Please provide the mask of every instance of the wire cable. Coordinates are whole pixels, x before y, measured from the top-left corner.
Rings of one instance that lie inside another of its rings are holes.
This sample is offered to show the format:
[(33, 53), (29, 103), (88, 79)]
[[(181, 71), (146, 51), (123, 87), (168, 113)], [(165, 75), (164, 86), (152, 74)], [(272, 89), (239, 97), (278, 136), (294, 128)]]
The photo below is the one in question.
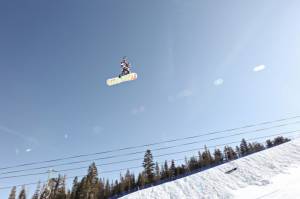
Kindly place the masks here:
[[(146, 151), (142, 150), (144, 151), (139, 151), (128, 153), (110, 156), (103, 157), (90, 159), (77, 161), (63, 163), (50, 165), (26, 169), (16, 170), (5, 172), (0, 173), (0, 175), (23, 172), (35, 170), (50, 168), (61, 166), (65, 166), (82, 163), (90, 162), (94, 162), (100, 160), (112, 159), (113, 158), (128, 156), (133, 155), (142, 154)], [(245, 134), (258, 132), (286, 126), (300, 123), (300, 121), (298, 121), (294, 122), (286, 123), (269, 127), (262, 128), (249, 131), (242, 132), (234, 134), (209, 139), (197, 141), (189, 142), (190, 143), (179, 144), (171, 146), (163, 147), (152, 149), (152, 151), (159, 151), (178, 147), (183, 146), (190, 145), (203, 142), (207, 142), (211, 141), (218, 140)], [(102, 166), (107, 165), (111, 165), (109, 164), (105, 164)]]
[[(76, 161), (64, 163), (50, 165), (32, 168), (26, 169), (17, 170), (5, 172), (0, 173), (0, 175), (4, 175), (14, 173), (24, 172), (29, 171), (50, 168), (61, 166), (64, 166), (76, 164), (88, 162), (94, 162), (100, 160), (112, 159), (113, 158), (128, 156), (133, 155), (142, 154), (146, 151), (142, 150), (144, 151), (139, 151), (128, 153), (118, 155), (96, 158), (85, 160)], [(218, 140), (245, 134), (258, 132), (261, 131), (268, 130), (281, 127), (287, 126), (292, 124), (296, 124), (300, 123), (300, 121), (296, 121), (296, 122), (287, 123), (279, 125), (263, 128), (233, 134), (220, 137), (213, 138), (204, 140), (190, 142), (188, 143), (179, 144), (171, 146), (163, 147), (152, 149), (152, 151), (159, 151), (178, 147), (190, 145), (199, 143), (203, 142), (207, 142), (211, 141)], [(107, 163), (101, 166), (110, 165), (114, 163)], [(41, 174), (43, 173), (38, 173)]]
[(270, 124), (300, 118), (300, 114), (296, 116), (283, 118), (275, 120), (269, 121), (253, 124), (243, 126), (219, 131), (213, 131), (208, 133), (200, 134), (193, 136), (179, 138), (166, 140), (164, 141), (156, 142), (140, 145), (132, 146), (110, 150), (92, 153), (76, 155), (53, 159), (41, 161), (37, 161), (8, 166), (4, 167), (1, 167), (0, 170), (4, 170), (8, 169), (21, 167), (34, 165), (53, 162), (61, 161), (65, 160), (78, 158), (90, 156), (103, 154), (122, 151), (132, 149), (134, 149), (146, 147), (163, 144), (168, 143), (185, 140), (200, 137), (228, 132), (230, 132), (253, 127)]
[[(25, 184), (14, 185), (10, 186), (0, 187), (0, 190), (9, 189), (11, 189), (13, 187), (20, 187), (24, 186), (35, 185), (40, 182), (41, 183), (46, 183), (49, 181), (42, 181), (44, 182), (39, 181), (38, 182), (24, 183)], [(274, 136), (283, 135), (281, 134), (278, 134), (274, 135), (264, 136), (248, 139), (246, 140), (247, 142), (252, 141), (254, 141), (265, 138), (270, 138)], [(124, 169), (106, 171), (102, 172), (102, 173), (106, 172), (107, 173), (120, 172), (126, 170), (134, 169), (138, 168), (142, 168), (142, 166), (135, 166), (137, 167), (132, 167)], [(236, 141), (234, 142), (230, 142), (228, 143), (211, 146), (206, 147), (208, 148), (212, 148), (229, 145), (231, 144), (235, 144), (240, 143), (240, 141)], [(78, 175), (69, 177), (68, 178), (82, 177), (86, 176), (86, 174), (82, 175)], [(297, 136), (292, 139), (295, 139), (300, 137), (300, 136)], [(179, 160), (184, 160), (182, 159), (176, 159)], [(165, 162), (161, 162), (160, 164), (164, 163)], [(200, 149), (195, 149), (198, 150)]]
[[(181, 151), (177, 151), (175, 152), (162, 154), (154, 156), (152, 157), (160, 157), (172, 155), (184, 153), (193, 151), (198, 150), (202, 150), (206, 148), (196, 147), (198, 148), (194, 148)], [(4, 177), (0, 177), (0, 179), (6, 179), (23, 177), (40, 175), (49, 173), (48, 172), (48, 171), (46, 172), (41, 172), (33, 173), (18, 175), (8, 176)], [(70, 169), (56, 170), (56, 172), (61, 172), (72, 171), (87, 168), (86, 165), (85, 167), (71, 168)], [(296, 131), (291, 131), (280, 133), (269, 135), (268, 136), (273, 136), (284, 135), (293, 133), (300, 132), (300, 130), (294, 130)], [(141, 158), (138, 158), (134, 159), (121, 161), (117, 161), (113, 163), (108, 163), (111, 164), (116, 164), (122, 162), (129, 162), (135, 160), (142, 160)], [(237, 142), (232, 142), (234, 143), (226, 143), (225, 145), (236, 143)], [(257, 139), (264, 138), (267, 136), (264, 136), (263, 137), (255, 138)], [(105, 171), (101, 173), (108, 173), (110, 172)], [(216, 145), (213, 147), (217, 147), (221, 145)], [(101, 166), (101, 164), (97, 164), (96, 166)], [(222, 147), (225, 144), (221, 144)], [(251, 140), (250, 138), (249, 140)]]

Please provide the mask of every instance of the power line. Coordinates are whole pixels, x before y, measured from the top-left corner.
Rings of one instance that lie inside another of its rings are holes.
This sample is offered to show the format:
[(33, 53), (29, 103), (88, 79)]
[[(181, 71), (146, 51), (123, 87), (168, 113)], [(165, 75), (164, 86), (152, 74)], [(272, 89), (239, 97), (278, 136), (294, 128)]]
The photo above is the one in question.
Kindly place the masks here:
[[(23, 172), (48, 168), (51, 168), (61, 166), (71, 165), (75, 164), (95, 161), (100, 160), (112, 159), (112, 158), (128, 156), (132, 155), (141, 154), (145, 152), (143, 151), (137, 151), (135, 152), (134, 152), (104, 157), (96, 158), (85, 160), (76, 161), (64, 163), (50, 165), (38, 167), (26, 169), (17, 170), (5, 172), (0, 173), (0, 175), (4, 175), (6, 174)], [(287, 126), (292, 124), (296, 124), (300, 123), (300, 121), (298, 121), (294, 122), (286, 123), (269, 127), (262, 128), (244, 132), (223, 136), (204, 140), (189, 142), (190, 143), (179, 144), (171, 146), (156, 148), (157, 149), (152, 149), (152, 151), (159, 151), (178, 147), (183, 146), (190, 145), (198, 143), (205, 142), (227, 138), (245, 134), (257, 132)], [(110, 163), (108, 164), (103, 164), (102, 166), (108, 165), (112, 164)]]
[[(98, 160), (103, 160), (115, 158), (121, 156), (121, 157), (133, 155), (140, 154), (144, 153), (144, 151), (138, 151), (134, 152), (116, 155), (103, 157), (85, 160), (76, 161), (51, 165), (26, 169), (17, 170), (5, 172), (0, 173), (0, 175), (23, 172), (48, 168), (51, 168), (61, 166), (71, 165), (81, 163), (90, 162), (94, 162)], [(298, 121), (294, 122), (286, 123), (269, 127), (262, 128), (249, 131), (242, 132), (224, 136), (220, 137), (212, 138), (204, 140), (190, 142), (171, 146), (156, 148), (157, 149), (152, 149), (152, 151), (159, 151), (178, 147), (190, 145), (199, 143), (203, 142), (207, 142), (215, 140), (218, 140), (226, 138), (233, 137), (238, 135), (242, 135), (266, 130), (287, 126), (292, 124), (296, 124), (300, 123), (300, 121)], [(115, 164), (117, 162), (113, 162), (111, 163), (106, 163), (100, 165), (102, 166)], [(38, 174), (43, 174), (43, 172), (39, 172)], [(137, 160), (137, 158), (136, 158), (131, 160)], [(81, 167), (80, 167), (78, 168), (83, 168)]]
[[(173, 152), (171, 153), (167, 153), (159, 155), (153, 156), (154, 157), (160, 157), (172, 155), (189, 152), (197, 150), (201, 150), (206, 149), (202, 147), (198, 147), (196, 148), (188, 149), (186, 150)], [(48, 172), (42, 172), (26, 174), (10, 176), (2, 177), (0, 177), (0, 179), (7, 179), (23, 177), (40, 175), (49, 173)], [(293, 133), (300, 132), (300, 130), (293, 130), (295, 131), (291, 131), (280, 133), (270, 135), (261, 137), (261, 138), (273, 136), (284, 135)], [(78, 170), (81, 169), (88, 168), (86, 167), (80, 167), (76, 168), (73, 168), (60, 170), (56, 170), (57, 173), (61, 172)], [(122, 162), (129, 162), (135, 160), (142, 160), (141, 158), (121, 161), (117, 161), (113, 163), (109, 163), (112, 164), (116, 164)], [(214, 147), (221, 146), (225, 145), (223, 144), (219, 145), (215, 145)], [(101, 173), (110, 173), (107, 171), (105, 171)], [(101, 164), (97, 164), (96, 166), (102, 166)], [(228, 144), (233, 144), (231, 143), (225, 143)], [(195, 142), (193, 143), (198, 143), (196, 142)], [(256, 139), (258, 139), (257, 137)], [(249, 140), (251, 140), (250, 138)], [(234, 141), (233, 143), (235, 143)]]
[[(198, 135), (180, 138), (167, 140), (159, 142), (157, 142), (141, 145), (133, 146), (122, 148), (93, 153), (77, 155), (60, 158), (42, 161), (38, 161), (10, 166), (8, 166), (0, 168), (0, 170), (4, 170), (8, 169), (34, 165), (39, 164), (47, 163), (65, 160), (88, 156), (104, 154), (109, 153), (122, 151), (131, 149), (135, 149), (139, 148), (153, 146), (168, 143), (179, 141), (201, 137), (209, 135), (219, 134), (222, 133), (235, 131), (248, 128), (264, 125), (280, 122), (294, 119), (299, 118), (300, 118), (300, 116), (295, 116), (293, 117), (289, 117), (276, 120), (268, 121), (255, 124), (247, 125), (240, 127), (223, 130), (219, 131), (215, 131), (203, 134), (198, 134)], [(71, 164), (82, 163), (81, 161), (76, 161), (71, 163)], [(63, 163), (56, 166), (61, 166), (66, 165)], [(85, 161), (92, 161), (95, 159), (89, 159)]]
[[(40, 182), (41, 183), (46, 183), (49, 181), (42, 181), (44, 182), (37, 181), (39, 182), (34, 182), (22, 184), (10, 186), (2, 187), (0, 187), (0, 190), (9, 189), (10, 189), (15, 186), (16, 187), (27, 186), (31, 185), (35, 185)], [(135, 166), (137, 167), (132, 167), (114, 170), (107, 171), (101, 172), (104, 173), (108, 173), (119, 172), (132, 169), (141, 168), (143, 167), (141, 166)], [(245, 140), (248, 141), (246, 142), (253, 141), (265, 138), (269, 138), (274, 136), (283, 135), (281, 134), (275, 134), (277, 135), (273, 135), (263, 136), (249, 139)], [(211, 146), (206, 147), (208, 148), (214, 148), (218, 147), (223, 146), (240, 143), (240, 141), (236, 141), (234, 142), (230, 142), (228, 143)], [(69, 177), (68, 178), (82, 177), (86, 176), (86, 174), (82, 175), (78, 175)], [(300, 136), (297, 136), (293, 138), (295, 139), (300, 137)], [(182, 160), (184, 159), (178, 159), (174, 161)], [(160, 164), (163, 164), (165, 162), (160, 162)], [(198, 149), (194, 149), (194, 151), (197, 150), (199, 150), (199, 147)], [(181, 152), (185, 152), (187, 151), (183, 151)], [(202, 149), (204, 149), (203, 147)], [(170, 162), (169, 160), (168, 162)]]
[(226, 132), (230, 132), (253, 127), (274, 123), (300, 118), (300, 114), (299, 116), (290, 117), (269, 121), (254, 124), (242, 126), (240, 127), (234, 128), (218, 131), (213, 131), (208, 133), (200, 134), (193, 136), (171, 139), (163, 141), (140, 145), (132, 146), (116, 149), (104, 151), (93, 153), (84, 154), (69, 156), (53, 159), (41, 161), (38, 161), (8, 166), (0, 168), (0, 170), (2, 170), (21, 167), (34, 165), (39, 164), (54, 162), (71, 159), (90, 156), (103, 154), (122, 151), (132, 149), (134, 149), (146, 147), (163, 144), (168, 143), (185, 140), (210, 135), (218, 134)]

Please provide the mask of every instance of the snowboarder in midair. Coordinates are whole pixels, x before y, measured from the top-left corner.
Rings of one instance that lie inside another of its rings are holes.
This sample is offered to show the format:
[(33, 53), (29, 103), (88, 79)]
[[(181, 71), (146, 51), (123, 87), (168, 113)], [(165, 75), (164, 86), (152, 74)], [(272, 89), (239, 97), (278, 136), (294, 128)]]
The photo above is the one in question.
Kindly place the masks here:
[(121, 77), (130, 73), (130, 69), (131, 65), (128, 60), (126, 56), (122, 58), (121, 65), (122, 72), (121, 73), (119, 76), (120, 79)]
[(106, 80), (106, 82), (108, 86), (112, 86), (118, 84), (129, 81), (132, 81), (137, 79), (137, 73), (133, 72), (131, 72), (131, 65), (128, 60), (126, 56), (124, 56), (121, 60), (121, 64), (120, 62), (121, 68), (121, 74), (116, 77), (111, 78)]

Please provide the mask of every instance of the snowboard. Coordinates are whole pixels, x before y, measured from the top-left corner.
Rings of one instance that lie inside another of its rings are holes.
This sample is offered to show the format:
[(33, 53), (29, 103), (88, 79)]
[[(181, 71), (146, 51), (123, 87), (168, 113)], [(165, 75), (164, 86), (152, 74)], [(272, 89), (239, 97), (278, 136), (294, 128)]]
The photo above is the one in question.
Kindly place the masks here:
[(111, 86), (119, 84), (124, 82), (136, 80), (137, 78), (137, 74), (135, 73), (129, 73), (129, 74), (121, 76), (122, 77), (116, 77), (109, 79), (108, 78), (106, 82), (108, 86)]

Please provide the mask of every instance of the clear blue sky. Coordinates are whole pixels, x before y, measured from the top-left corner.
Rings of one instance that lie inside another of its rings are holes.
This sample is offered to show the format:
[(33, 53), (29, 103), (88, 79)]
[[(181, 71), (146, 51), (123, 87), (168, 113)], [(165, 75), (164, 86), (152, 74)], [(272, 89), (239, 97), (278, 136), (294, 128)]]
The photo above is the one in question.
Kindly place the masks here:
[[(165, 1), (156, 0), (98, 1), (94, 0), (84, 1), (74, 0), (70, 1), (2, 0), (0, 4), (0, 93), (0, 167), (27, 162), (55, 158), (75, 154), (88, 153), (198, 134), (210, 130), (219, 130), (284, 117), (300, 114), (300, 34), (299, 11), (300, 1), (214, 1), (183, 0)], [(120, 58), (124, 55), (128, 56), (133, 66), (133, 70), (138, 73), (138, 80), (113, 87), (107, 87), (105, 83), (106, 79), (118, 75)], [(2, 180), (0, 186), (5, 186), (45, 179), (45, 176)], [(117, 169), (123, 166), (110, 166), (101, 170)], [(7, 191), (0, 191), (1, 198), (6, 197)], [(255, 66), (265, 70), (254, 71)], [(133, 166), (141, 163), (137, 162), (126, 165)], [(83, 174), (86, 170), (80, 170), (77, 174)], [(173, 158), (182, 158), (182, 154)]]

